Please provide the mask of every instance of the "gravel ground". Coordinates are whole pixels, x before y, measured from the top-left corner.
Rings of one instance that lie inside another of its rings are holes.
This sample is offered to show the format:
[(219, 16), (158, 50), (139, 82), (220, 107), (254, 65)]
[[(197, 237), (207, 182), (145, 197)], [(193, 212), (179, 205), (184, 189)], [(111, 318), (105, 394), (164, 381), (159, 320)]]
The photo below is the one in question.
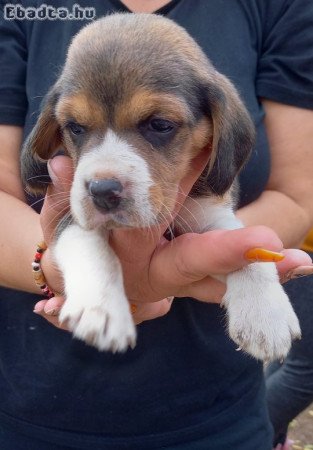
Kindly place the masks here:
[(313, 450), (313, 403), (309, 408), (308, 408), (293, 421), (290, 425), (289, 430), (288, 437), (294, 441), (292, 448), (292, 450)]

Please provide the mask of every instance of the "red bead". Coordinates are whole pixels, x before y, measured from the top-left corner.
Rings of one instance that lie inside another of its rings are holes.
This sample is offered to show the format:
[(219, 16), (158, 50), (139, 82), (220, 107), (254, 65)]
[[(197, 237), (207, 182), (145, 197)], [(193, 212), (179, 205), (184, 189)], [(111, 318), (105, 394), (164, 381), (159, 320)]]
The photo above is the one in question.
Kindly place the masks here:
[(35, 255), (35, 260), (40, 260), (42, 257), (42, 253), (36, 252)]

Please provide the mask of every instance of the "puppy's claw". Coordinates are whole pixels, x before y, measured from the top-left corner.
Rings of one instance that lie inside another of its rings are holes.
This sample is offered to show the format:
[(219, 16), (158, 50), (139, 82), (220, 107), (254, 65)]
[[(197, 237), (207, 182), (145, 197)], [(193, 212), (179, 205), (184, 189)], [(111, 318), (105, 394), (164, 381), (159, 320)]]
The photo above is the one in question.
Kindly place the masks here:
[(87, 307), (78, 306), (76, 302), (67, 300), (64, 305), (61, 312), (60, 317), (61, 322), (67, 321), (68, 327), (73, 333), (74, 337), (84, 341), (89, 345), (96, 347), (100, 351), (112, 351), (113, 353), (126, 351), (128, 347), (134, 348), (136, 341), (136, 330), (125, 301), (125, 308), (121, 308), (117, 311), (116, 305), (114, 305), (115, 309), (110, 308), (108, 304), (102, 303), (97, 306)]
[(136, 346), (136, 339), (130, 337), (127, 342), (129, 347), (132, 349), (134, 349)]

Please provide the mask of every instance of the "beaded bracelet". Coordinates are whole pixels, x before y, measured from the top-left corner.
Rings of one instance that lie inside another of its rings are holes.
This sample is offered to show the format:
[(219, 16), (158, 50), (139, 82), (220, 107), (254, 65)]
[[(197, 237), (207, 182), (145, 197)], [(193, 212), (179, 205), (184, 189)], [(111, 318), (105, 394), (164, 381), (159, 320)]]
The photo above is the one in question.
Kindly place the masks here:
[(34, 261), (32, 263), (32, 270), (34, 278), (36, 284), (41, 290), (44, 295), (49, 299), (55, 296), (55, 295), (52, 291), (48, 286), (43, 272), (41, 266), (41, 259), (45, 250), (47, 249), (47, 246), (45, 242), (40, 242), (37, 246), (36, 252), (34, 257)]

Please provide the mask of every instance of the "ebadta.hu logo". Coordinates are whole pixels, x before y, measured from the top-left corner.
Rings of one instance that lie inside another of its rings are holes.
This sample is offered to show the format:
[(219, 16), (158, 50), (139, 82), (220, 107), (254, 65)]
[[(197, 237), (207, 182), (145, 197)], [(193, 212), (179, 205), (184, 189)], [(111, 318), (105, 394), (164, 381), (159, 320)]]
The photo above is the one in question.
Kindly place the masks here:
[(7, 20), (93, 20), (96, 16), (96, 11), (94, 7), (82, 7), (78, 4), (74, 4), (71, 9), (64, 7), (55, 7), (51, 5), (43, 4), (37, 7), (25, 7), (20, 4), (5, 3), (4, 8), (4, 18)]

